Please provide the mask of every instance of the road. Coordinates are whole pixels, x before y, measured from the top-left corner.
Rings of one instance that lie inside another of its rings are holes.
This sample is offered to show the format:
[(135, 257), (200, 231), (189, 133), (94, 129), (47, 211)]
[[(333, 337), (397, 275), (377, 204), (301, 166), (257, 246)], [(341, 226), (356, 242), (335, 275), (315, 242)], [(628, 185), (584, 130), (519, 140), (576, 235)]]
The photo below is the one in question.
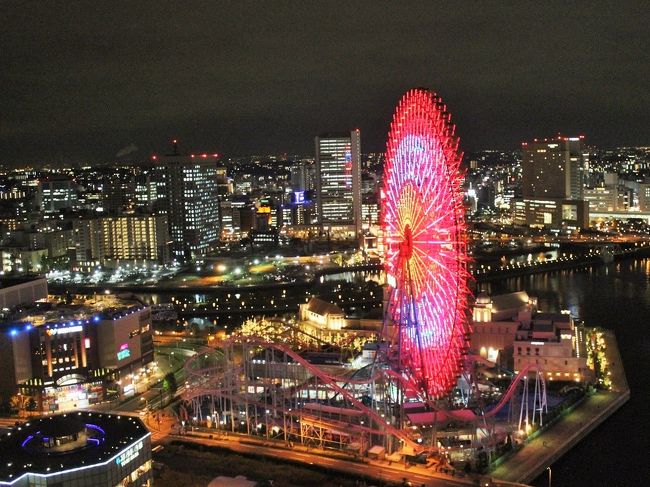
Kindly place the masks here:
[[(153, 380), (150, 386), (147, 390), (121, 402), (115, 401), (106, 402), (91, 406), (87, 409), (104, 412), (109, 411), (132, 413), (147, 410), (155, 410), (160, 408), (162, 402), (167, 399), (167, 395), (163, 390), (162, 380), (168, 372), (173, 371), (179, 388), (183, 387), (185, 380), (183, 366), (186, 360), (197, 352), (192, 349), (192, 345), (189, 345), (184, 348), (180, 348), (170, 345), (155, 345), (155, 357), (159, 367), (157, 376)], [(199, 349), (199, 344), (195, 346)]]
[(327, 468), (359, 476), (366, 476), (386, 481), (398, 483), (405, 479), (409, 481), (415, 486), (435, 487), (476, 485), (475, 480), (468, 478), (459, 479), (444, 475), (431, 472), (424, 473), (422, 467), (410, 467), (406, 470), (403, 464), (389, 466), (378, 462), (355, 462), (293, 450), (288, 450), (253, 444), (244, 444), (237, 441), (187, 436), (168, 435), (168, 439), (177, 440), (212, 446), (222, 447), (239, 453), (259, 455), (263, 455), (281, 460), (299, 462), (311, 465), (317, 464), (322, 468)]

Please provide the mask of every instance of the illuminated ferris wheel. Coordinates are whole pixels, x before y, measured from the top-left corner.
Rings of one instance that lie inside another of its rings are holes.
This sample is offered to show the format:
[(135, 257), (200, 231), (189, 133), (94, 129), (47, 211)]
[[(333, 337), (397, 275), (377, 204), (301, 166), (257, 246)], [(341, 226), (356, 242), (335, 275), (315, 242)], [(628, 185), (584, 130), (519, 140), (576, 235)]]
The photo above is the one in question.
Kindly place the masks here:
[(468, 304), (466, 235), (459, 166), (462, 157), (450, 118), (440, 98), (425, 89), (412, 89), (401, 98), (394, 115), (388, 139), (382, 191), (382, 226), (385, 251), (385, 267), (392, 290), (389, 306), (392, 321), (396, 326), (400, 369), (427, 398), (440, 398), (452, 388), (460, 371), (463, 353), (466, 349), (468, 328), (467, 311)]

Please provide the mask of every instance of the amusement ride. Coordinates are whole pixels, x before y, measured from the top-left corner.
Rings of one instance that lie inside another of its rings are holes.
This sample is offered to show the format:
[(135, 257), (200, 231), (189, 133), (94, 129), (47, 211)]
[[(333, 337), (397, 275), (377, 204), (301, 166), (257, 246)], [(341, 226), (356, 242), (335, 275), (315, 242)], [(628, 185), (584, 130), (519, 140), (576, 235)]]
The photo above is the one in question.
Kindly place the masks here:
[[(382, 222), (380, 249), (383, 253), (387, 286), (384, 302), (384, 325), (373, 345), (363, 349), (372, 356), (363, 367), (346, 369), (312, 362), (303, 352), (311, 340), (300, 341), (300, 332), (287, 341), (234, 334), (190, 359), (185, 366), (187, 382), (183, 397), (189, 405), (187, 415), (217, 429), (284, 440), (289, 445), (297, 443), (320, 448), (332, 448), (363, 455), (373, 447), (409, 455), (447, 451), (465, 447), (466, 452), (486, 447), (539, 421), (546, 406), (544, 377), (537, 371), (534, 380), (528, 380), (530, 369), (521, 370), (489, 405), (481, 398), (481, 388), (474, 372), (481, 358), (469, 354), (469, 263), (462, 192), (461, 154), (450, 116), (440, 97), (424, 89), (412, 89), (403, 95), (394, 114), (389, 133), (381, 194)], [(495, 417), (507, 410), (504, 422), (512, 426), (503, 431), (495, 427)], [(531, 409), (529, 398), (529, 382), (535, 382)]]

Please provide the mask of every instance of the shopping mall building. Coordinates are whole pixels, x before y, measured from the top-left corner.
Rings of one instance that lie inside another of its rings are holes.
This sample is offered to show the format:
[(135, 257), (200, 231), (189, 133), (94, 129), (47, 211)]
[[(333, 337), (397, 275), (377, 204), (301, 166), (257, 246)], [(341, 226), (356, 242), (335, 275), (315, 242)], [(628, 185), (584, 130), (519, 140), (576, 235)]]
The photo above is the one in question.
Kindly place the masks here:
[(108, 486), (150, 486), (153, 482), (150, 433), (139, 418), (92, 412), (77, 412), (33, 418), (28, 422), (14, 428), (0, 437), (0, 486), (26, 487), (31, 486), (68, 486), (85, 487)]
[(145, 389), (150, 376), (155, 372), (150, 308), (137, 301), (120, 299), (110, 295), (79, 296), (60, 298), (47, 295), (47, 285), (42, 278), (20, 284), (23, 299), (16, 299), (11, 285), (0, 287), (0, 295), (14, 296), (4, 301), (11, 306), (3, 309), (0, 324), (0, 395), (0, 401), (5, 401), (17, 394), (24, 398), (33, 398), (32, 408), (41, 411), (64, 411), (86, 406), (119, 396), (128, 396)]

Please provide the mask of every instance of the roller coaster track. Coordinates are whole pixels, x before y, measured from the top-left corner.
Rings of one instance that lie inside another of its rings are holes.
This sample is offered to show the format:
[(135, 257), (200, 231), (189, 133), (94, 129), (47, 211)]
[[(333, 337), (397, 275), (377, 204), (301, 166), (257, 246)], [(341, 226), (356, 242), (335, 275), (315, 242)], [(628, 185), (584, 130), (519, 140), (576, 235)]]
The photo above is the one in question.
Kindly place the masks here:
[[(349, 382), (347, 378), (334, 377), (324, 372), (316, 366), (312, 364), (288, 346), (283, 344), (270, 342), (264, 340), (247, 337), (245, 341), (234, 339), (229, 343), (240, 343), (263, 348), (276, 350), (286, 355), (306, 369), (312, 376), (316, 377), (333, 391), (339, 394), (352, 405), (371, 419), (382, 429), (387, 433), (401, 440), (416, 451), (422, 450), (423, 446), (412, 440), (407, 432), (393, 426), (381, 415), (358, 399), (344, 387), (340, 386), (338, 382)], [(184, 395), (186, 399), (210, 394), (210, 388), (206, 388), (204, 384), (197, 384), (193, 391), (187, 391)], [(196, 377), (204, 378), (205, 371), (192, 369), (189, 372)], [(188, 361), (188, 365), (198, 358), (199, 354)], [(211, 392), (219, 395), (220, 391), (215, 388)], [(358, 383), (366, 383), (370, 380), (365, 380)], [(225, 341), (223, 345), (229, 345)]]
[(529, 364), (519, 372), (513, 379), (510, 385), (497, 404), (487, 412), (480, 415), (478, 415), (473, 411), (468, 409), (458, 410), (452, 410), (444, 411), (444, 413), (453, 418), (464, 421), (475, 421), (481, 418), (488, 418), (497, 414), (510, 400), (516, 391), (520, 381), (525, 379), (530, 371), (533, 367)]
[[(281, 411), (288, 417), (299, 418), (310, 423), (317, 422), (322, 425), (329, 425), (334, 429), (353, 430), (378, 434), (389, 434), (401, 440), (415, 451), (422, 451), (423, 446), (412, 440), (408, 432), (392, 425), (376, 411), (362, 402), (346, 386), (370, 384), (375, 381), (382, 380), (399, 382), (408, 395), (409, 391), (414, 396), (420, 396), (415, 386), (400, 373), (389, 368), (374, 368), (372, 374), (366, 378), (344, 377), (329, 374), (307, 360), (287, 345), (251, 337), (237, 337), (223, 342), (222, 346), (241, 345), (271, 349), (284, 354), (311, 374), (303, 384), (293, 386), (286, 392), (290, 397), (307, 385), (321, 383), (355, 408), (338, 408), (338, 415), (351, 417), (363, 413), (377, 425), (376, 429), (346, 421), (342, 421), (315, 415), (316, 412), (327, 412), (325, 407), (319, 403), (308, 403), (299, 411), (290, 409)], [(233, 363), (225, 364), (231, 371), (226, 371), (224, 367), (197, 368), (197, 361), (207, 353), (214, 353), (215, 349), (207, 347), (188, 360), (186, 367), (187, 376), (193, 376), (196, 382), (184, 391), (183, 396), (188, 399), (213, 395), (232, 398), (239, 402), (248, 404), (255, 407), (265, 408), (269, 405), (243, 393), (234, 386), (222, 384), (228, 374), (236, 373)], [(495, 416), (510, 400), (516, 392), (521, 381), (525, 379), (533, 367), (527, 366), (516, 375), (509, 386), (496, 405), (486, 412), (478, 414), (470, 409), (458, 410), (432, 409), (442, 421), (445, 417), (466, 422), (473, 422)], [(275, 409), (284, 409), (284, 406)]]

